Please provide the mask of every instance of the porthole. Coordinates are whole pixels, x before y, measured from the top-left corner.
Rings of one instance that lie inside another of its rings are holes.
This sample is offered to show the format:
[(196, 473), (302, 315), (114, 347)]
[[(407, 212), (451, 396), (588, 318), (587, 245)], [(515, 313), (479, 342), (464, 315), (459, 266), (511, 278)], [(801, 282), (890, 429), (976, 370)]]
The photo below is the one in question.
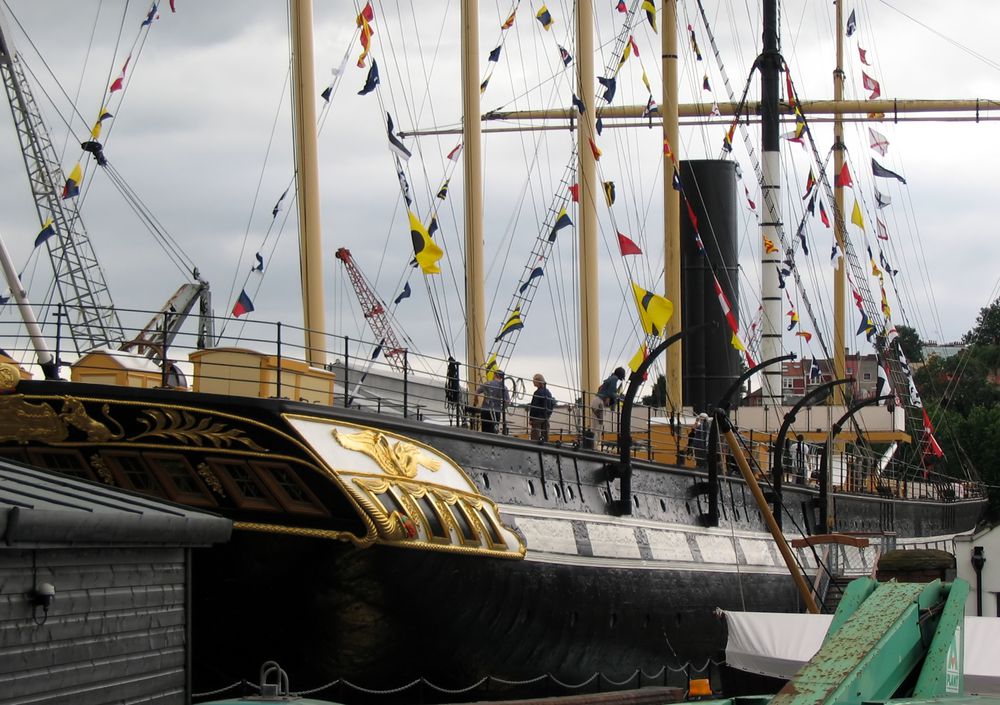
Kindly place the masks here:
[(534, 496), (535, 492), (535, 488), (532, 480), (527, 480), (529, 496), (530, 495)]
[(575, 499), (574, 492), (572, 485), (568, 485), (566, 489), (567, 496), (569, 500), (571, 500)]
[(610, 616), (610, 628), (613, 629), (616, 627), (617, 621), (617, 614), (613, 611)]
[(561, 488), (559, 484), (553, 483), (553, 487), (554, 493), (557, 498), (561, 498)]
[(485, 472), (483, 475), (483, 483), (486, 490), (490, 490), (490, 481), (488, 476)]
[(632, 497), (634, 505), (637, 509), (639, 506), (639, 500), (638, 495), (633, 494), (633, 497)]
[(667, 509), (665, 500), (662, 498), (660, 498), (659, 503), (660, 503), (661, 511), (666, 512), (666, 508)]

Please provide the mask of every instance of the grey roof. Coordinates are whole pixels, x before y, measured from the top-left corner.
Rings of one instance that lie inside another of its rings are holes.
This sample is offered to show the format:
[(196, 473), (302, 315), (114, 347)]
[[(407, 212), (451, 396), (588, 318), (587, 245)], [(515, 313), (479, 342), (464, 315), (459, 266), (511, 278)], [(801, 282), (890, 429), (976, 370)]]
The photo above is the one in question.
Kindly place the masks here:
[(233, 522), (220, 516), (99, 484), (36, 468), (11, 460), (0, 458), (0, 540), (9, 547), (89, 545), (203, 545), (228, 541)]

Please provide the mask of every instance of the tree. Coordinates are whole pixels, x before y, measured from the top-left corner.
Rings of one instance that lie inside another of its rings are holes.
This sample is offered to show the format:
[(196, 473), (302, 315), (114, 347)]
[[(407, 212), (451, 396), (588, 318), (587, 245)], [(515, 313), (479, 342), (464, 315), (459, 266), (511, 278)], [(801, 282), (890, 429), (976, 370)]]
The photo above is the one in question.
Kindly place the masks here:
[(956, 355), (945, 359), (932, 355), (927, 363), (915, 373), (914, 378), (924, 400), (935, 403), (964, 417), (968, 417), (976, 406), (989, 407), (1000, 402), (1000, 390), (990, 380), (987, 367), (971, 350), (964, 350)]
[(642, 403), (648, 406), (661, 407), (666, 406), (666, 380), (665, 375), (660, 374), (658, 377), (651, 394), (642, 398)]
[(995, 346), (1000, 345), (1000, 299), (996, 299), (990, 306), (981, 309), (974, 328), (963, 336), (963, 343), (970, 344), (991, 345)]
[(897, 325), (897, 329), (899, 345), (908, 362), (924, 362), (923, 350), (924, 344), (916, 330), (914, 328), (904, 325)]

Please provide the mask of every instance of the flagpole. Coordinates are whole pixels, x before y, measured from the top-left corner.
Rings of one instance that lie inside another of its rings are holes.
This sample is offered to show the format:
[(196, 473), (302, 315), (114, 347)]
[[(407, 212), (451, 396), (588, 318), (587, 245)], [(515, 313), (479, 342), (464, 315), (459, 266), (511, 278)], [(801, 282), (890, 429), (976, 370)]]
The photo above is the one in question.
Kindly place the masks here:
[[(674, 306), (674, 313), (669, 321), (664, 335), (668, 338), (680, 332), (682, 319), (680, 212), (679, 192), (673, 188), (673, 161), (664, 149), (663, 187), (664, 211), (665, 293)], [(679, 160), (680, 151), (678, 121), (678, 61), (676, 0), (664, 0), (661, 21), (662, 72), (663, 76), (662, 105), (663, 135), (675, 158)], [(666, 350), (666, 385), (667, 399), (672, 411), (681, 411), (683, 407), (682, 354), (682, 345), (673, 345)]]
[(463, 136), (466, 263), (465, 267), (466, 301), (466, 347), (467, 379), (470, 391), (474, 392), (485, 379), (485, 333), (483, 227), (483, 194), (482, 190), (479, 49), (479, 17), (477, 0), (462, 0), (461, 7), (462, 82), (463, 88)]
[[(778, 42), (777, 9), (776, 0), (766, 0), (763, 4), (763, 49), (758, 61), (761, 84), (762, 157), (762, 185), (763, 216), (761, 222), (762, 239), (776, 244), (781, 242), (777, 235), (781, 224), (780, 146), (778, 104), (780, 61)], [(768, 359), (779, 357), (783, 351), (782, 329), (783, 321), (782, 311), (783, 303), (777, 275), (782, 255), (781, 250), (769, 253), (763, 245), (761, 249), (762, 302), (763, 312), (762, 323), (761, 358)], [(771, 411), (780, 408), (783, 393), (781, 365), (773, 365), (763, 371), (762, 405), (765, 410), (765, 429)]]
[[(592, 0), (576, 0), (577, 92), (584, 104), (584, 112), (578, 118), (578, 182), (580, 186), (578, 235), (580, 255), (579, 271), (580, 283), (580, 381), (585, 411), (599, 384), (599, 295), (597, 283), (597, 264), (598, 250), (596, 200), (596, 158), (591, 148), (591, 140), (596, 144), (595, 128), (593, 14)], [(589, 428), (589, 414), (583, 413), (583, 428)]]
[(312, 0), (290, 0), (293, 71), (292, 91), (293, 99), (293, 129), (297, 180), (300, 251), (300, 269), (306, 354), (307, 360), (311, 367), (323, 368), (326, 362), (324, 298), (322, 276), (322, 250), (320, 221), (315, 89), (312, 21), (313, 17)]
[[(834, 172), (836, 176), (834, 186), (834, 232), (841, 256), (836, 264), (834, 275), (834, 330), (833, 373), (834, 379), (844, 379), (846, 375), (845, 331), (846, 303), (846, 251), (844, 239), (845, 228), (844, 219), (844, 188), (839, 179), (844, 163), (844, 153), (843, 122), (840, 115), (836, 114), (833, 126), (834, 140)], [(834, 101), (842, 101), (844, 86), (843, 55), (844, 47), (843, 0), (836, 0), (836, 64), (833, 76)], [(834, 390), (831, 403), (841, 406), (846, 405), (845, 388), (839, 384)]]

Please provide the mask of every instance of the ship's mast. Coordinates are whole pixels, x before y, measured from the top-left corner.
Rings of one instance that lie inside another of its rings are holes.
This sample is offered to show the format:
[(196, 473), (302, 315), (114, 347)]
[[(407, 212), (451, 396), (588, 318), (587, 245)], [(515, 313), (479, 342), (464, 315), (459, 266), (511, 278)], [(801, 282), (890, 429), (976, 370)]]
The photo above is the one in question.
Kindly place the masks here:
[[(666, 338), (681, 331), (682, 309), (680, 223), (680, 205), (679, 192), (674, 189), (671, 176), (673, 172), (673, 161), (665, 152), (663, 167), (665, 282), (666, 297), (673, 303), (675, 313), (667, 323)], [(662, 90), (663, 104), (660, 108), (663, 122), (663, 135), (676, 158), (680, 158), (680, 146), (678, 124), (678, 62), (676, 0), (664, 0), (661, 21), (662, 66), (663, 82)], [(666, 350), (666, 384), (667, 398), (672, 410), (680, 411), (683, 406), (682, 359), (682, 345), (673, 345)]]
[(472, 390), (477, 389), (482, 381), (484, 372), (485, 332), (483, 229), (483, 196), (482, 189), (479, 55), (478, 27), (479, 26), (478, 0), (463, 0), (461, 24), (463, 105), (463, 155), (464, 161), (466, 277), (466, 352), (469, 385)]
[(578, 146), (579, 219), (578, 228), (580, 259), (580, 383), (586, 402), (590, 400), (586, 395), (594, 393), (599, 385), (599, 295), (597, 283), (598, 238), (597, 231), (596, 161), (590, 142), (596, 143), (595, 126), (593, 16), (592, 0), (576, 0), (577, 92), (584, 105), (584, 113), (578, 116)]
[[(844, 379), (846, 375), (846, 335), (845, 331), (846, 303), (846, 257), (841, 257), (837, 262), (834, 274), (834, 328), (833, 373), (834, 379)], [(836, 65), (833, 76), (834, 102), (842, 101), (844, 85), (843, 56), (843, 0), (836, 0)], [(839, 180), (835, 180), (834, 187), (834, 230), (840, 253), (847, 253), (843, 239), (844, 233), (844, 188)], [(834, 123), (834, 173), (838, 178), (844, 163), (843, 121), (841, 114), (835, 114)], [(832, 402), (839, 405), (845, 405), (845, 388), (837, 385)]]
[(313, 17), (312, 0), (290, 0), (290, 14), (292, 49), (293, 136), (295, 152), (300, 244), (300, 270), (305, 336), (306, 357), (312, 367), (324, 367), (326, 360), (324, 299), (322, 276), (322, 254), (319, 196), (318, 162), (312, 21)]
[[(776, 0), (763, 0), (763, 50), (758, 60), (761, 84), (762, 164), (763, 177), (762, 182), (763, 217), (761, 226), (763, 239), (776, 244), (781, 240), (777, 235), (781, 224), (779, 129), (778, 102), (780, 62), (778, 39), (777, 6)], [(782, 300), (776, 273), (782, 256), (780, 249), (770, 254), (762, 247), (762, 323), (761, 356), (765, 360), (782, 355)], [(763, 371), (762, 403), (765, 409), (777, 408), (782, 402), (782, 375), (780, 365), (771, 365)]]

